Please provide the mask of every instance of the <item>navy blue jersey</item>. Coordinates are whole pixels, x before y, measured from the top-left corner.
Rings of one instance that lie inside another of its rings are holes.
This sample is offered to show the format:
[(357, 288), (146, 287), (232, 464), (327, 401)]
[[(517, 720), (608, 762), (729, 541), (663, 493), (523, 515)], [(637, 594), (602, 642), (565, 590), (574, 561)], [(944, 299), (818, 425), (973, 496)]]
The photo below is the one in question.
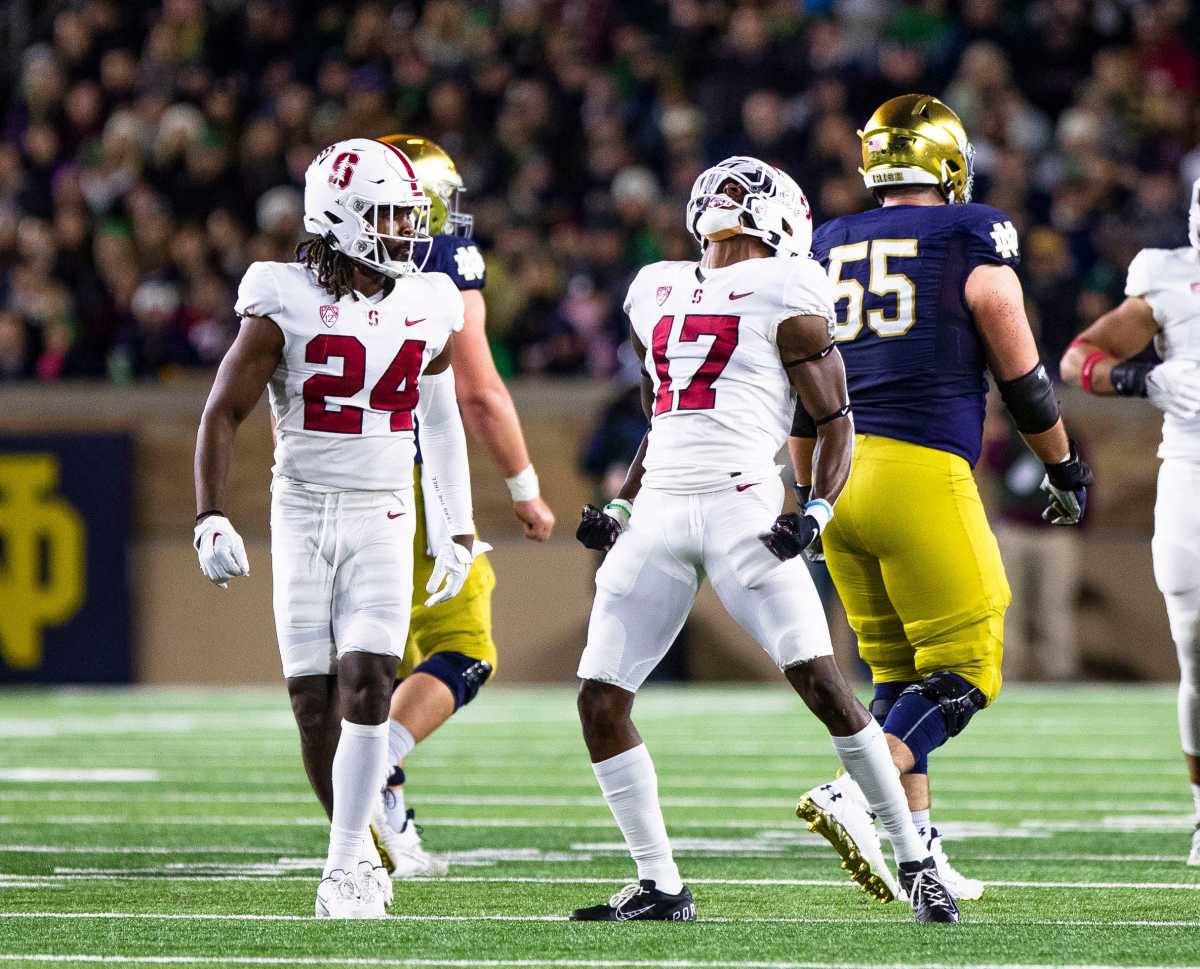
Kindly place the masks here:
[(476, 290), (483, 289), (486, 283), (486, 269), (482, 255), (476, 243), (471, 239), (460, 236), (440, 234), (433, 238), (432, 248), (428, 259), (423, 269), (427, 272), (440, 272), (448, 274), (459, 290)]
[(1009, 217), (988, 205), (969, 204), (925, 206), (895, 205), (832, 220), (814, 233), (813, 255), (825, 266), (833, 282), (838, 320), (834, 335), (845, 362), (856, 431), (905, 441), (958, 454), (974, 465), (980, 454), (987, 385), (984, 346), (965, 301), (965, 283), (972, 269), (983, 264), (1018, 265), (1018, 236)]
[[(471, 290), (482, 290), (486, 283), (486, 269), (483, 257), (477, 245), (472, 239), (445, 234), (433, 236), (432, 248), (423, 270), (425, 272), (440, 272), (448, 275), (460, 291)], [(416, 438), (416, 448), (415, 463), (422, 463), (418, 431)]]

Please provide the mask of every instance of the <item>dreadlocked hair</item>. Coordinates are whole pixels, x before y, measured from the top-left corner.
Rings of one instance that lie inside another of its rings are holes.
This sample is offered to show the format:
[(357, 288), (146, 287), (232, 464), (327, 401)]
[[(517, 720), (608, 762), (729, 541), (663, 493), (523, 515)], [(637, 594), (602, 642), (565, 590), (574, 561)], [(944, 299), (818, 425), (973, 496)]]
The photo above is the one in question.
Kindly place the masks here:
[(337, 299), (353, 293), (352, 276), (355, 264), (350, 258), (337, 250), (323, 238), (318, 237), (301, 242), (296, 248), (296, 260), (315, 271), (319, 285)]

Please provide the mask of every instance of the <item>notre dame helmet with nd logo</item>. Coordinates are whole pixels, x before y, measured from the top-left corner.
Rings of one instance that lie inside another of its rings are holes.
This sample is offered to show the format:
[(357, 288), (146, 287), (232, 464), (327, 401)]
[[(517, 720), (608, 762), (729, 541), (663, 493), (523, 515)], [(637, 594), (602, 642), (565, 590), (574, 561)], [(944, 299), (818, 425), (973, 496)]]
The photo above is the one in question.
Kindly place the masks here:
[(431, 199), (429, 226), (432, 241), (424, 268), (425, 272), (443, 272), (450, 276), (460, 290), (484, 289), (486, 282), (486, 268), (482, 253), (473, 238), (473, 217), (460, 209), (460, 198), (465, 189), (464, 181), (455, 163), (448, 153), (433, 141), (420, 135), (398, 133), (381, 137), (379, 141), (400, 148), (411, 161), (423, 192)]
[(907, 94), (888, 100), (875, 111), (862, 130), (857, 132), (862, 142), (862, 174), (867, 188), (874, 192), (884, 188), (905, 185), (927, 185), (936, 187), (948, 203), (970, 203), (972, 193), (974, 149), (957, 114), (937, 98), (920, 94)]

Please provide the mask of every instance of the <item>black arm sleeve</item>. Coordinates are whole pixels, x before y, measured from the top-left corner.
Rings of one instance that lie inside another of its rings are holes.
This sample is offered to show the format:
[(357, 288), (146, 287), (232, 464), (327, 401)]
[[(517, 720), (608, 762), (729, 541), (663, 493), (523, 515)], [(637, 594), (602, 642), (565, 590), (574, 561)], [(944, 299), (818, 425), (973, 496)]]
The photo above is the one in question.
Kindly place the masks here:
[(1025, 434), (1037, 434), (1048, 430), (1056, 424), (1060, 415), (1058, 403), (1054, 393), (1053, 386), (1043, 365), (1039, 362), (1031, 371), (1010, 381), (997, 381), (999, 392), (1019, 431)]

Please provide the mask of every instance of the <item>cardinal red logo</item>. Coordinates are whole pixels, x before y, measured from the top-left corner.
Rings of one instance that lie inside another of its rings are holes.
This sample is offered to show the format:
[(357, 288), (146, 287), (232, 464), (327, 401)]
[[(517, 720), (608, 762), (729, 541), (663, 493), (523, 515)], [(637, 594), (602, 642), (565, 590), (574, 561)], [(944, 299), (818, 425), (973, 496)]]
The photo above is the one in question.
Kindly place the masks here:
[(1190, 285), (1191, 291), (1196, 294), (1200, 295), (1200, 282), (1192, 282)]
[(669, 296), (672, 290), (672, 286), (661, 286), (657, 288), (656, 295), (657, 304), (661, 306)]
[(339, 316), (339, 309), (337, 305), (329, 304), (320, 306), (320, 317), (322, 322), (328, 327), (333, 327), (337, 321)]
[(345, 189), (350, 182), (360, 158), (355, 152), (341, 152), (334, 160), (328, 180), (330, 185), (340, 189)]

